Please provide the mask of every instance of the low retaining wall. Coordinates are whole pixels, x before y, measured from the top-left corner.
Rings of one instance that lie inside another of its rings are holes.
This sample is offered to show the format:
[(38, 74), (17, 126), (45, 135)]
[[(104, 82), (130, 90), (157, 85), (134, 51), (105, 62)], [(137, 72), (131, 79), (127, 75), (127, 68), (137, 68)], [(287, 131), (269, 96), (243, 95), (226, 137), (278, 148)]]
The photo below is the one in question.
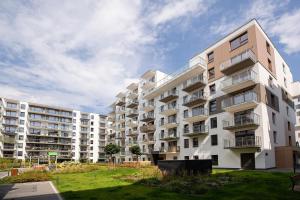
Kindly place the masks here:
[(212, 163), (211, 159), (207, 159), (205, 160), (159, 160), (158, 163), (158, 167), (162, 172), (167, 174), (170, 175), (186, 175), (207, 174), (211, 174), (212, 170)]

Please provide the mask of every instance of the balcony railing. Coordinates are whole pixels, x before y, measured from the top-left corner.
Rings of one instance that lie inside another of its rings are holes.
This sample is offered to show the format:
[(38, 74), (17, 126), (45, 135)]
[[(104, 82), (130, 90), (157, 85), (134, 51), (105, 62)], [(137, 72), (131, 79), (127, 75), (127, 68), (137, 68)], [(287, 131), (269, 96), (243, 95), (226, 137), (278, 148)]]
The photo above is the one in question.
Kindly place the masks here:
[(167, 140), (165, 141), (178, 140), (179, 138), (179, 132), (172, 132), (170, 133), (164, 134), (160, 134), (160, 140)]
[(253, 129), (258, 127), (260, 123), (260, 117), (259, 115), (255, 113), (253, 113), (249, 114), (236, 116), (235, 115), (234, 120), (230, 121), (224, 120), (223, 123), (223, 129), (228, 130), (233, 130), (249, 128)]
[(156, 128), (155, 125), (144, 125), (140, 127), (140, 131), (143, 133), (155, 132)]
[(178, 109), (179, 109), (178, 106), (178, 104), (176, 104), (170, 103), (170, 104), (162, 106), (161, 108), (160, 106), (160, 114), (165, 115), (171, 115), (176, 114)]
[(257, 61), (255, 54), (251, 51), (253, 50), (249, 49), (237, 55), (222, 63), (221, 62), (220, 68), (222, 73), (228, 74), (233, 73), (237, 71), (252, 65)]
[(165, 103), (175, 99), (178, 98), (178, 90), (170, 90), (165, 94), (161, 95), (160, 99), (158, 100)]
[(119, 99), (116, 103), (117, 106), (121, 106), (125, 105), (125, 100), (123, 99)]
[(222, 90), (235, 85), (251, 80), (252, 81), (257, 81), (257, 73), (253, 70), (247, 70), (245, 71), (244, 71), (234, 75), (227, 78), (221, 82), (221, 88)]
[(251, 148), (260, 148), (261, 146), (261, 137), (259, 136), (248, 136), (246, 137), (237, 137), (234, 139), (225, 139), (224, 142), (224, 148), (227, 149), (234, 149)]
[(127, 117), (132, 118), (136, 117), (137, 115), (138, 117), (138, 111), (136, 110), (129, 110), (127, 113)]
[(180, 146), (168, 146), (170, 147), (165, 148), (167, 147), (160, 147), (159, 150), (160, 153), (176, 153), (180, 152)]
[(252, 91), (248, 91), (248, 92), (243, 93), (223, 100), (222, 103), (222, 109), (225, 109), (230, 107), (239, 105), (247, 103), (256, 102), (257, 102), (258, 98), (256, 93)]
[(191, 92), (204, 86), (207, 84), (206, 78), (202, 75), (200, 75), (193, 77), (194, 78), (188, 80), (183, 83), (183, 88), (182, 90), (186, 92)]
[(136, 100), (131, 100), (133, 101), (129, 101), (127, 104), (127, 108), (136, 108), (137, 107), (139, 102)]
[(141, 121), (146, 122), (155, 120), (154, 119), (154, 113), (148, 113), (143, 115), (142, 116)]
[(207, 99), (206, 94), (202, 92), (199, 92), (199, 93), (191, 95), (188, 96), (183, 98), (183, 106), (191, 107), (198, 104), (205, 103)]
[(184, 135), (187, 136), (192, 136), (190, 137), (206, 134), (208, 134), (208, 126), (206, 125), (194, 125), (191, 130), (188, 128), (184, 128)]

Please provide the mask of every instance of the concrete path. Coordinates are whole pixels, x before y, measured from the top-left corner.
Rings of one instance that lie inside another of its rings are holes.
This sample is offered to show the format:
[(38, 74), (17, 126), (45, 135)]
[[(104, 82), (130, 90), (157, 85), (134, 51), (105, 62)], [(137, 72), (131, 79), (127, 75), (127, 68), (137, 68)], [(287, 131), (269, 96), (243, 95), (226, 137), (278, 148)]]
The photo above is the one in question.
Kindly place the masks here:
[(47, 181), (45, 182), (39, 182), (21, 183), (4, 185), (0, 186), (0, 199), (4, 199), (6, 200), (10, 199), (17, 200), (62, 200), (61, 196), (59, 194), (54, 186), (51, 181)]

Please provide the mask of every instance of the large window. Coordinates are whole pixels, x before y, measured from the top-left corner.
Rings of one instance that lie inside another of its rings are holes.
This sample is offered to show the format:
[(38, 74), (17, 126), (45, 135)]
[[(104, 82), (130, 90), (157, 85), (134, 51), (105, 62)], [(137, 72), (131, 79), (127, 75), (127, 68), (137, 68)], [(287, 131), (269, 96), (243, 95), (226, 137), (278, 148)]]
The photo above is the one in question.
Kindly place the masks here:
[(189, 139), (184, 139), (184, 148), (189, 148)]
[(209, 109), (210, 113), (216, 112), (217, 111), (217, 107), (216, 100), (213, 100), (209, 102)]
[(248, 42), (248, 36), (246, 31), (245, 33), (244, 33), (238, 37), (230, 41), (230, 45), (232, 51), (233, 50)]
[(212, 62), (214, 59), (214, 52), (211, 52), (207, 54), (208, 60), (208, 62)]
[(211, 135), (211, 145), (214, 146), (218, 145), (218, 136), (216, 135)]
[(199, 146), (199, 142), (197, 137), (195, 138), (193, 138), (193, 147), (198, 147)]
[(214, 68), (212, 68), (208, 70), (209, 79), (211, 79), (215, 78), (215, 72)]
[(211, 129), (216, 128), (217, 128), (217, 117), (213, 117), (215, 118), (211, 118), (210, 121), (211, 125)]

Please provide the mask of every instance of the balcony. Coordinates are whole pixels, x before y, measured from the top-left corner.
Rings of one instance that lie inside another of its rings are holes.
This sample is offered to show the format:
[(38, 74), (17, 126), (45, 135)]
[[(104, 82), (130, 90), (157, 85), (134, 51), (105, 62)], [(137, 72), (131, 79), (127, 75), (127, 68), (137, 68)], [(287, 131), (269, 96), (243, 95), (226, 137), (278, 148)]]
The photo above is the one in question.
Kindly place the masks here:
[(238, 91), (242, 89), (247, 88), (253, 86), (257, 83), (258, 79), (257, 73), (255, 71), (251, 70), (247, 70), (234, 75), (227, 78), (221, 82), (221, 90), (226, 93), (230, 93)]
[(134, 101), (129, 101), (127, 105), (127, 108), (137, 108), (138, 106), (138, 101), (136, 100), (132, 100)]
[(129, 92), (127, 96), (128, 98), (133, 99), (137, 98), (138, 96), (138, 92), (136, 91), (137, 92), (131, 91), (133, 92)]
[(155, 117), (154, 119), (154, 113), (149, 113), (142, 115), (142, 117), (141, 121), (143, 122), (147, 122), (154, 121)]
[(138, 142), (136, 141), (129, 141), (126, 143), (126, 147), (127, 145), (129, 147), (138, 145)]
[(5, 117), (9, 117), (16, 118), (19, 116), (17, 112), (6, 112), (2, 115)]
[(208, 126), (206, 125), (196, 125), (192, 127), (192, 130), (188, 129), (190, 128), (184, 129), (184, 136), (191, 137), (199, 136), (203, 135), (207, 135), (209, 133), (208, 128)]
[(155, 106), (155, 103), (153, 102), (149, 102), (143, 105), (143, 111), (148, 112), (154, 110)]
[(126, 110), (125, 109), (124, 107), (120, 107), (116, 109), (116, 114), (124, 114)]
[(138, 134), (137, 130), (131, 130), (127, 131), (126, 135), (130, 137), (137, 137), (138, 135)]
[(127, 117), (130, 118), (134, 118), (138, 116), (138, 111), (136, 110), (129, 110), (127, 114)]
[(233, 139), (225, 139), (224, 142), (224, 149), (259, 149), (261, 146), (261, 137), (259, 136), (255, 136), (251, 137), (241, 137)]
[(164, 94), (160, 97), (159, 101), (165, 103), (170, 102), (168, 101), (174, 100), (178, 98), (178, 91), (176, 90), (171, 90), (166, 93), (168, 94)]
[(205, 86), (207, 83), (204, 76), (203, 75), (199, 75), (195, 77), (192, 77), (194, 78), (188, 80), (183, 83), (183, 88), (182, 90), (186, 92), (191, 92), (195, 90)]
[(137, 127), (138, 125), (138, 123), (139, 122), (130, 120), (126, 122), (126, 125), (131, 128)]
[(223, 129), (226, 130), (234, 131), (251, 130), (258, 128), (258, 127), (260, 124), (260, 116), (254, 113), (250, 113), (252, 114), (236, 116), (233, 121), (228, 121), (224, 120), (223, 123)]
[(118, 134), (116, 137), (116, 139), (122, 140), (120, 139), (125, 139), (125, 135), (121, 134)]
[(222, 109), (223, 109), (228, 112), (237, 112), (254, 108), (258, 105), (258, 98), (256, 93), (252, 91), (247, 91), (249, 92), (242, 93), (234, 96), (223, 100), (222, 103)]
[(178, 105), (176, 104), (170, 104), (166, 105), (165, 104), (162, 108), (161, 106), (160, 113), (162, 115), (163, 115), (167, 116), (176, 114), (178, 111)]
[(125, 104), (125, 100), (124, 99), (120, 99), (116, 102), (116, 106), (124, 106)]
[(151, 133), (155, 132), (156, 128), (155, 125), (144, 125), (140, 127), (140, 132), (145, 133)]
[(238, 71), (246, 68), (255, 64), (257, 60), (255, 55), (252, 50), (249, 49), (235, 56), (224, 62), (220, 65), (221, 72), (227, 75), (231, 74)]
[(177, 132), (170, 132), (167, 134), (161, 134), (160, 136), (160, 140), (167, 141), (177, 141), (179, 138), (179, 133)]
[(3, 120), (2, 124), (5, 125), (14, 126), (18, 126), (18, 121), (14, 120)]
[(148, 90), (154, 87), (155, 87), (155, 82), (151, 80), (146, 80), (142, 82), (142, 84), (141, 89), (146, 90)]
[(188, 113), (188, 115), (184, 116), (184, 121), (186, 121), (190, 123), (206, 120), (208, 117), (208, 110), (204, 108), (200, 108), (202, 109), (195, 110), (191, 112)]
[(168, 148), (164, 147), (161, 147), (159, 150), (159, 152), (163, 154), (168, 153), (179, 153), (180, 151), (180, 146), (169, 146)]
[(169, 120), (165, 122), (164, 121), (160, 121), (160, 124), (159, 124), (161, 128), (166, 128), (167, 129), (174, 128), (178, 126), (177, 120), (176, 119), (173, 119)]
[(207, 100), (207, 98), (205, 94), (203, 93), (196, 93), (198, 94), (187, 96), (187, 97), (183, 99), (183, 106), (190, 107), (192, 107), (196, 105), (205, 103)]

